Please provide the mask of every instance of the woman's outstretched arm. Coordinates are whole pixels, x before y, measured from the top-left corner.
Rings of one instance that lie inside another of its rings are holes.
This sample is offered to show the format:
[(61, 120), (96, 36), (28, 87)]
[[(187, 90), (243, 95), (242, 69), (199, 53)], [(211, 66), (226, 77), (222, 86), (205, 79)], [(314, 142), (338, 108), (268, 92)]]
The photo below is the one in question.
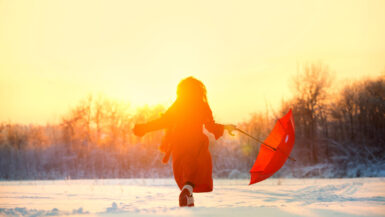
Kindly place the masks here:
[(135, 124), (133, 131), (135, 135), (140, 137), (145, 135), (145, 134), (149, 132), (166, 128), (167, 123), (166, 119), (163, 114), (163, 116), (155, 120), (142, 124)]
[(235, 134), (231, 133), (236, 129), (235, 125), (230, 124), (228, 125), (219, 124), (215, 122), (213, 118), (211, 109), (209, 107), (208, 109), (208, 115), (205, 123), (205, 127), (210, 133), (214, 134), (215, 138), (217, 139), (221, 137), (223, 134), (225, 129), (226, 130), (227, 130), (229, 134), (233, 136)]
[(173, 106), (171, 106), (161, 117), (155, 120), (147, 122), (148, 123), (139, 124), (135, 124), (134, 129), (133, 127), (133, 132), (135, 135), (140, 137), (144, 135), (149, 132), (167, 128), (171, 123), (171, 115)]

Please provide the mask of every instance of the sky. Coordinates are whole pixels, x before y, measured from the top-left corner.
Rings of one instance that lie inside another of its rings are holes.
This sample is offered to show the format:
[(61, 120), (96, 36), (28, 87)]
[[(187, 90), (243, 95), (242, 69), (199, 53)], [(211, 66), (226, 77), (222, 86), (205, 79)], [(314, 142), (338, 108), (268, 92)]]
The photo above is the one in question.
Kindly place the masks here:
[(217, 121), (224, 123), (235, 123), (246, 120), (251, 113), (263, 111), (268, 107), (274, 109), (279, 107), (282, 100), (291, 97), (290, 82), (304, 64), (319, 62), (327, 65), (335, 77), (337, 87), (341, 80), (355, 80), (367, 76), (375, 76), (385, 71), (385, 1), (375, 0), (274, 1), (127, 1), (69, 0), (65, 1), (45, 0), (0, 0), (0, 122), (35, 124), (55, 123), (83, 98), (90, 94), (103, 95), (109, 98), (130, 103), (131, 107), (161, 104), (167, 107), (175, 100), (177, 82), (188, 76), (193, 76), (201, 80), (206, 86), (210, 105)]

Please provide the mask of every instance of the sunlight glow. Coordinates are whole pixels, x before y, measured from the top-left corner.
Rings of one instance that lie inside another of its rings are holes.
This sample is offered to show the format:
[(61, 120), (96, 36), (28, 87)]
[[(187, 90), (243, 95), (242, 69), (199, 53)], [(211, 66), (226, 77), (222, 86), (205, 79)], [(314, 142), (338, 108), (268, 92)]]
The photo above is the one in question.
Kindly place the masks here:
[(248, 1), (244, 2), (202, 1), (186, 2), (182, 1), (74, 1), (0, 1), (0, 60), (0, 120), (24, 123), (37, 123), (56, 122), (72, 106), (89, 94), (102, 94), (112, 98), (130, 103), (133, 107), (160, 104), (168, 107), (176, 97), (176, 87), (179, 81), (188, 76), (193, 76), (201, 80), (207, 87), (209, 102), (219, 122), (238, 122), (248, 118), (250, 113), (279, 106), (282, 99), (290, 96), (289, 84), (299, 65), (309, 62), (322, 61), (337, 75), (337, 79), (355, 79), (369, 75), (375, 75), (385, 70), (385, 28), (378, 28), (385, 26), (385, 1), (361, 1), (355, 0), (331, 1)]

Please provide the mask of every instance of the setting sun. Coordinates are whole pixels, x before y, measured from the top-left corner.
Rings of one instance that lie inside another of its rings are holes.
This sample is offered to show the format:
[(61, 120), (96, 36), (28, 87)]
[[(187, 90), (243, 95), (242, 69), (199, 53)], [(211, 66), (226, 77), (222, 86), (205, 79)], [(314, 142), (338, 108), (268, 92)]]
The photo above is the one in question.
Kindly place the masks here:
[(263, 110), (268, 105), (276, 108), (283, 98), (290, 96), (289, 82), (298, 70), (298, 66), (310, 62), (323, 62), (337, 75), (337, 79), (355, 79), (363, 76), (376, 75), (384, 71), (385, 29), (384, 1), (318, 1), (248, 1), (238, 4), (220, 1), (200, 2), (160, 1), (143, 2), (121, 1), (0, 1), (0, 8), (0, 59), (0, 81), (1, 95), (0, 120), (24, 123), (36, 123), (57, 122), (65, 111), (89, 94), (102, 94), (115, 99), (129, 102), (133, 107), (160, 104), (168, 107), (175, 98), (176, 85), (183, 77), (194, 76), (203, 81), (208, 90), (208, 98), (217, 118), (225, 122), (239, 122), (248, 117), (250, 113)]
[(238, 1), (120, 0), (0, 0), (0, 217), (32, 216), (36, 217), (57, 216), (108, 217), (131, 216), (188, 216), (192, 217), (211, 216), (229, 217), (238, 216), (298, 216), (315, 217), (385, 216), (385, 0), (244, 0)]

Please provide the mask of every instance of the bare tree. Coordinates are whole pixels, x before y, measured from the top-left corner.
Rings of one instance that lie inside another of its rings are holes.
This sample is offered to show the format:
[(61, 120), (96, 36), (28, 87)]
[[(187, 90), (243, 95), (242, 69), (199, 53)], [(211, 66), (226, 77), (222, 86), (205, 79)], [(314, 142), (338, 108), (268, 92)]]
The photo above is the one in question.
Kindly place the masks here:
[(316, 141), (318, 136), (317, 133), (317, 127), (321, 126), (321, 122), (327, 130), (327, 125), (326, 104), (328, 95), (328, 91), (331, 86), (332, 81), (330, 72), (327, 66), (326, 66), (321, 63), (316, 64), (306, 64), (303, 69), (292, 81), (292, 87), (294, 94), (294, 115), (299, 127), (300, 132), (303, 136), (310, 147), (311, 153), (311, 159), (314, 163), (318, 163), (317, 152), (317, 145)]

